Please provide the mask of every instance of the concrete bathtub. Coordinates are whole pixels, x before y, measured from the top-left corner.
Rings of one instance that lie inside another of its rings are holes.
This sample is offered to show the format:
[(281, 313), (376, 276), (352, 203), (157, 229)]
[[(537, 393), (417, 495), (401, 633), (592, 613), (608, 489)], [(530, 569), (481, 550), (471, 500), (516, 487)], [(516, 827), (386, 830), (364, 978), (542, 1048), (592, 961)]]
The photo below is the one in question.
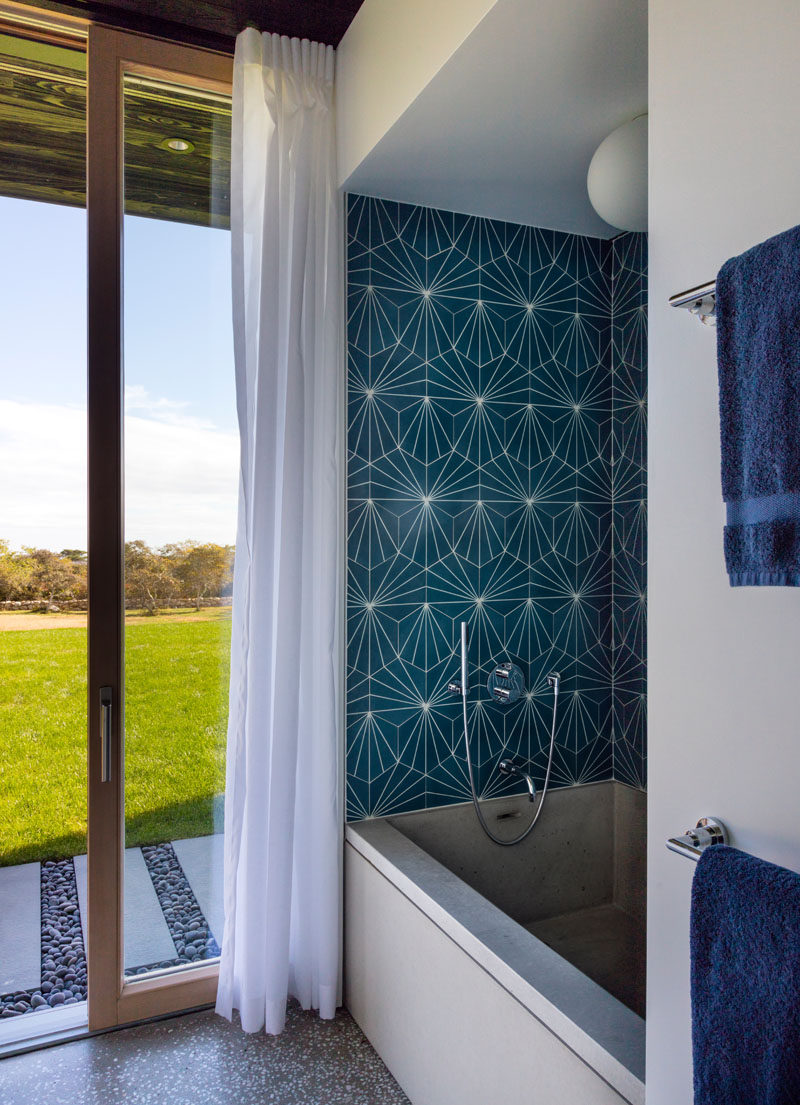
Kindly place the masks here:
[[(345, 1002), (414, 1105), (492, 1105), (505, 1100), (563, 1105), (614, 1105), (644, 1102), (645, 795), (620, 783), (608, 782), (551, 790), (538, 825), (528, 840), (513, 848), (499, 848), (482, 835), (470, 803), (347, 825), (345, 852)], [(514, 836), (527, 821), (530, 807), (526, 797), (491, 800), (483, 805), (495, 830)]]

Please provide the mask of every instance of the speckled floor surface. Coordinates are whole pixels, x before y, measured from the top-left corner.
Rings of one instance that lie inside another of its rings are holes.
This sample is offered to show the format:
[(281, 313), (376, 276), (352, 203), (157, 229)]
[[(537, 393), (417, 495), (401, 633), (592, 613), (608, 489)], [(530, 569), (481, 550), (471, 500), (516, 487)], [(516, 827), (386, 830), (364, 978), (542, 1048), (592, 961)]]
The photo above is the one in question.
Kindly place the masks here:
[(212, 1012), (199, 1012), (0, 1060), (0, 1102), (4, 1105), (28, 1105), (40, 1101), (52, 1105), (289, 1105), (408, 1105), (408, 1100), (349, 1014), (341, 1010), (332, 1022), (292, 1006), (282, 1036), (247, 1035)]

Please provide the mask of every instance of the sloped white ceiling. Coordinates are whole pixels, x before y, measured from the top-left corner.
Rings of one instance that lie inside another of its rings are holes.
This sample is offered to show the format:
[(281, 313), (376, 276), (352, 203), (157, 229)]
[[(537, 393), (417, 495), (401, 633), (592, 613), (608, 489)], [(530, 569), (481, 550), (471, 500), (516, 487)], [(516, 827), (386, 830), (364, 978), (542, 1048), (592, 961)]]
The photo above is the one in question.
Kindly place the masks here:
[[(586, 192), (586, 173), (594, 149), (613, 128), (647, 109), (647, 0), (497, 0), (379, 139), (375, 141), (342, 183), (347, 190), (538, 226), (604, 237), (618, 233), (593, 212)], [(387, 0), (365, 0), (362, 14), (374, 3), (385, 4)], [(374, 95), (382, 95), (379, 76), (374, 82)], [(413, 33), (425, 37), (424, 21)]]

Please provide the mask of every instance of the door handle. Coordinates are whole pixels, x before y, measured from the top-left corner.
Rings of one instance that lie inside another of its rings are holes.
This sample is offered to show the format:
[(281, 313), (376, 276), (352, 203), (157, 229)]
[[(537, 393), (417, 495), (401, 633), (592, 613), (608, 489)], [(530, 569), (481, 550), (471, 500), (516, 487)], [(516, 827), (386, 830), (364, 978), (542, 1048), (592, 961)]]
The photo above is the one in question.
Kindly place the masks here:
[(109, 782), (111, 777), (111, 748), (112, 726), (112, 687), (100, 687), (100, 725), (101, 747), (101, 783)]

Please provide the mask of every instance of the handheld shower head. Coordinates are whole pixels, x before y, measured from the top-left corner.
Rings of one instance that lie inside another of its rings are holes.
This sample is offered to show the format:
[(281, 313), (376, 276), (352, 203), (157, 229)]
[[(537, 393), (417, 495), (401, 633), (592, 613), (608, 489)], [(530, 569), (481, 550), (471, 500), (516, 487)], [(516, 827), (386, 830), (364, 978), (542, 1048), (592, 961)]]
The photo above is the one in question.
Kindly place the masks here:
[(460, 680), (454, 680), (449, 683), (447, 688), (449, 693), (460, 696), (466, 701), (469, 688), (468, 657), (468, 644), (469, 634), (468, 623), (462, 620), (461, 625), (460, 645), (461, 655), (461, 665)]
[(468, 693), (468, 651), (469, 629), (467, 621), (461, 621), (461, 693), (464, 698)]

